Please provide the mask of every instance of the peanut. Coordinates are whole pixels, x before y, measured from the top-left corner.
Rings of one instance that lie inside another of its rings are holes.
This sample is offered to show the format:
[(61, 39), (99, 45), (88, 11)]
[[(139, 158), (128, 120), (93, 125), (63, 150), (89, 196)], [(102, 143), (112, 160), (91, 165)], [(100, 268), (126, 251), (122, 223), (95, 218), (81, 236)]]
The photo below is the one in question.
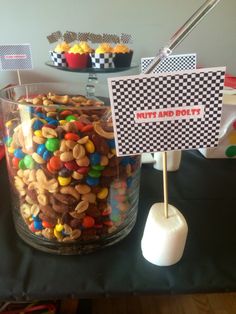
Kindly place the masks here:
[(76, 159), (76, 164), (77, 162), (78, 166), (82, 167), (86, 167), (89, 166), (90, 162), (89, 158), (86, 156), (82, 157), (84, 158)]
[(77, 200), (81, 199), (80, 198), (80, 195), (75, 188), (70, 186), (65, 186), (67, 187), (62, 187), (60, 190), (61, 193), (64, 194), (68, 194), (75, 198)]
[(89, 138), (88, 136), (84, 136), (84, 137), (78, 140), (77, 142), (80, 144), (84, 144), (88, 142)]
[(74, 159), (80, 159), (84, 157), (86, 153), (85, 150), (85, 148), (80, 144), (76, 144), (73, 149), (73, 155)]
[(76, 212), (80, 214), (81, 213), (85, 212), (88, 208), (89, 206), (89, 202), (87, 201), (82, 201), (80, 202), (79, 202), (75, 209)]
[(66, 162), (74, 160), (73, 153), (71, 152), (63, 152), (60, 156), (60, 160), (64, 162)]
[(42, 133), (43, 137), (48, 138), (56, 138), (57, 136), (57, 132), (53, 129), (45, 126), (43, 127), (42, 128)]
[(95, 194), (90, 192), (91, 193), (83, 194), (82, 196), (82, 200), (85, 201), (86, 201), (90, 203), (95, 203), (96, 201), (96, 196)]
[(40, 155), (35, 152), (32, 154), (32, 158), (37, 162), (35, 163), (42, 164), (46, 163), (46, 159), (45, 161)]
[(94, 129), (96, 133), (100, 135), (102, 137), (103, 137), (107, 139), (113, 139), (114, 137), (114, 133), (112, 132), (108, 132), (104, 130), (103, 129), (100, 123), (101, 122), (96, 122), (98, 121), (94, 122), (93, 123)]
[(85, 184), (79, 184), (75, 186), (75, 188), (79, 193), (80, 194), (86, 194), (90, 192), (91, 190), (90, 186), (89, 186)]

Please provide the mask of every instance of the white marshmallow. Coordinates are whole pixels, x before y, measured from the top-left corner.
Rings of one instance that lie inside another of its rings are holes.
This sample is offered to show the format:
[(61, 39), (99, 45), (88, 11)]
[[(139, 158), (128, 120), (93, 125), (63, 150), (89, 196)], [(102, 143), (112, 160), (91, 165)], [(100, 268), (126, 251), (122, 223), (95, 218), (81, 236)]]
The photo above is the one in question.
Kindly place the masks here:
[(151, 207), (146, 223), (141, 244), (142, 252), (145, 259), (154, 264), (160, 266), (169, 266), (174, 264), (178, 262), (181, 258), (183, 254), (185, 246), (188, 231), (188, 227), (185, 219), (183, 215), (172, 205), (168, 205), (168, 218), (165, 217), (164, 212), (164, 203), (155, 203)]

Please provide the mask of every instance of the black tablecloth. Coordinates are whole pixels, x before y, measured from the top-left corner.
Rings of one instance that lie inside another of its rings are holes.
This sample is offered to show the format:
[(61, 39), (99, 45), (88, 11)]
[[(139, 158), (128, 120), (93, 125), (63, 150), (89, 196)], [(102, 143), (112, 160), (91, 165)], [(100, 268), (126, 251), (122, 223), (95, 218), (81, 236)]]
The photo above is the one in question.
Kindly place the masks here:
[(166, 293), (181, 293), (231, 291), (236, 291), (236, 199), (235, 195), (236, 187), (236, 160), (213, 160), (205, 159), (198, 151), (184, 152), (179, 172), (169, 173), (169, 202), (178, 208), (186, 218), (189, 230), (185, 251), (181, 261), (175, 265), (167, 267), (159, 267), (151, 264), (142, 257), (140, 243), (144, 226), (149, 209), (153, 203), (162, 201), (162, 173), (153, 169), (151, 165), (143, 165), (142, 171), (139, 210), (137, 222), (131, 233), (123, 240), (114, 246), (83, 256), (56, 256), (38, 251), (25, 244), (15, 233), (11, 215), (10, 194), (5, 166), (5, 161), (0, 162), (0, 179), (1, 193), (0, 216), (0, 299), (43, 299), (72, 297), (92, 297), (106, 295)]

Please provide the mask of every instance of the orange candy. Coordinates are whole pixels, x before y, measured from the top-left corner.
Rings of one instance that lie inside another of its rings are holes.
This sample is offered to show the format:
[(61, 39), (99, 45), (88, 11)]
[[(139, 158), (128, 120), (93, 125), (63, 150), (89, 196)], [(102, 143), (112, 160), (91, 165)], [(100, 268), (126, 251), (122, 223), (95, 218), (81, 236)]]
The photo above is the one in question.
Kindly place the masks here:
[(82, 224), (84, 228), (90, 228), (94, 226), (95, 225), (95, 221), (93, 217), (89, 216), (85, 216), (83, 219), (83, 223)]
[(78, 137), (80, 136), (74, 133), (67, 133), (67, 135), (66, 133), (64, 137), (67, 141), (68, 140), (78, 141), (80, 137)]
[(87, 132), (93, 130), (93, 125), (92, 124), (88, 124), (84, 126), (81, 130), (81, 132)]
[(62, 162), (58, 156), (54, 156), (50, 158), (49, 163), (50, 168), (54, 171), (56, 170), (60, 170), (63, 167), (63, 163)]

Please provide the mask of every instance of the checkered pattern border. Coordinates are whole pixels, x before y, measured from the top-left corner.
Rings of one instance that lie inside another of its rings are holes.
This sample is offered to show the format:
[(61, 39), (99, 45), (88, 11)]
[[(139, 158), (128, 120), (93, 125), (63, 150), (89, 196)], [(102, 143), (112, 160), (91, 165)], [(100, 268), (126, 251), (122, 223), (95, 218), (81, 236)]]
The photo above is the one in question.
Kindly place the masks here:
[[(220, 125), (225, 68), (212, 68), (174, 73), (142, 75), (126, 77), (112, 78), (108, 79), (115, 133), (117, 152), (119, 156), (139, 153), (178, 150), (193, 149), (204, 147), (217, 147)], [(143, 123), (135, 123), (134, 116), (135, 111), (160, 109), (165, 108), (186, 107), (195, 105), (204, 105), (204, 118), (184, 120), (174, 120)]]
[(110, 68), (114, 67), (113, 59), (114, 59), (115, 54), (111, 53), (100, 53), (102, 54), (91, 53), (90, 56), (91, 56), (92, 66), (94, 68)]
[(51, 59), (52, 60), (54, 65), (56, 66), (67, 67), (67, 65), (66, 58), (64, 53), (58, 53), (54, 51), (50, 51), (50, 55)]
[(4, 71), (19, 70), (23, 70), (32, 69), (33, 67), (32, 61), (31, 46), (30, 44), (14, 44), (12, 45), (0, 45), (0, 70)]
[[(191, 70), (196, 69), (196, 66), (197, 58), (196, 54), (183, 54), (179, 55), (172, 55), (163, 59), (156, 67), (153, 72), (154, 73), (160, 73), (176, 71), (185, 70)], [(149, 58), (141, 58), (141, 71), (143, 74), (145, 70), (155, 57), (151, 57)]]

